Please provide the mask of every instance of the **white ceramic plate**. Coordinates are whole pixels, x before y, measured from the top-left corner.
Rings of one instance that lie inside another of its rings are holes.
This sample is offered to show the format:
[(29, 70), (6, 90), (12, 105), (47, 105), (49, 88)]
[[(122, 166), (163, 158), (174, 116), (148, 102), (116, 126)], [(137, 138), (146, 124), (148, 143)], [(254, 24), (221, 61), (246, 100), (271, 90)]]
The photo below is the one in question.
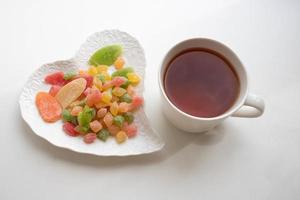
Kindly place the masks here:
[[(128, 65), (134, 67), (136, 72), (144, 79), (146, 63), (145, 60), (144, 52), (138, 41), (127, 33), (116, 30), (107, 30), (95, 33), (89, 37), (76, 54), (74, 58), (67, 60), (57, 61), (52, 63), (44, 64), (31, 75), (24, 87), (19, 100), (21, 114), (23, 118), (31, 128), (35, 134), (45, 139), (56, 146), (69, 149), (81, 153), (85, 153), (103, 156), (122, 156), (144, 154), (154, 152), (160, 150), (164, 145), (164, 143), (157, 133), (156, 134), (150, 125), (143, 108), (139, 109), (135, 114), (135, 122), (138, 127), (138, 134), (136, 137), (128, 139), (124, 144), (117, 144), (114, 138), (109, 138), (105, 143), (99, 140), (89, 145), (85, 144), (82, 137), (71, 137), (65, 134), (62, 129), (62, 124), (61, 120), (55, 123), (45, 123), (40, 116), (35, 104), (35, 97), (38, 91), (48, 91), (50, 86), (44, 83), (44, 77), (52, 72), (60, 70), (60, 71), (67, 72), (81, 68), (87, 68), (87, 62), (90, 56), (97, 50), (107, 45), (115, 44), (119, 44), (123, 46), (123, 55), (125, 58)], [(137, 93), (142, 96), (144, 88), (142, 80), (137, 89)], [(148, 103), (146, 99), (144, 103)]]

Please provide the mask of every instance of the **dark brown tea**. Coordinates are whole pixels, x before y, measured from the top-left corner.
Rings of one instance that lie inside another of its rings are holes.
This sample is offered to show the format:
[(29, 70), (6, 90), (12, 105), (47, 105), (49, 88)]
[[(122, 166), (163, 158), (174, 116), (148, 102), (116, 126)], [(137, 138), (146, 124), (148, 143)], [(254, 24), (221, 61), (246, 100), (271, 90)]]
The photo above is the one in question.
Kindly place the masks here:
[(231, 64), (220, 54), (211, 50), (205, 49), (189, 49), (180, 53), (173, 58), (168, 65), (164, 78), (164, 85), (165, 91), (170, 101), (179, 109), (188, 114), (198, 117), (203, 117), (207, 118), (211, 117), (215, 117), (224, 113), (233, 105), (239, 93), (239, 80)]

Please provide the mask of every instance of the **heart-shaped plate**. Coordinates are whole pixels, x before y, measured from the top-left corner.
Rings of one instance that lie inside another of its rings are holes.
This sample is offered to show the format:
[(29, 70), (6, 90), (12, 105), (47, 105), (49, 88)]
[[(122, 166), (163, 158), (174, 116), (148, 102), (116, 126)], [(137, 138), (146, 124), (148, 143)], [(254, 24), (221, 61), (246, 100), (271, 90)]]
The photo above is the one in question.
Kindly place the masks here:
[(105, 142), (98, 140), (91, 144), (85, 144), (81, 137), (71, 137), (64, 133), (62, 129), (62, 122), (61, 120), (55, 123), (47, 123), (43, 121), (39, 114), (35, 104), (35, 97), (38, 91), (48, 91), (50, 86), (44, 83), (44, 77), (52, 72), (59, 71), (68, 72), (80, 69), (87, 69), (90, 56), (97, 50), (107, 45), (118, 44), (123, 47), (123, 56), (129, 66), (133, 66), (136, 72), (140, 75), (142, 79), (141, 83), (137, 86), (136, 91), (142, 97), (144, 89), (143, 81), (145, 74), (146, 63), (143, 49), (142, 48), (138, 41), (127, 33), (117, 30), (106, 30), (104, 31), (95, 33), (89, 37), (72, 59), (57, 61), (52, 63), (44, 64), (31, 75), (24, 87), (19, 100), (21, 114), (23, 118), (31, 128), (35, 134), (45, 139), (56, 146), (69, 149), (76, 152), (92, 154), (102, 156), (123, 156), (143, 154), (154, 152), (160, 150), (164, 145), (164, 143), (158, 134), (152, 129), (142, 106), (135, 114), (135, 122), (138, 127), (138, 133), (136, 137), (128, 139), (124, 144), (117, 144), (114, 138), (110, 138)]

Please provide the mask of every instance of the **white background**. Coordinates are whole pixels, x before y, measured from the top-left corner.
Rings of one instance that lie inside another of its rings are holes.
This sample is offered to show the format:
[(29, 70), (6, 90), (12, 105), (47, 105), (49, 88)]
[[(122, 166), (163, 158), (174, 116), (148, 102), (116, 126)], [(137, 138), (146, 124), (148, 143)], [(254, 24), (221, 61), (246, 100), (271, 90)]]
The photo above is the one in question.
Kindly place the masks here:
[[(293, 200), (300, 199), (300, 62), (300, 2), (295, 0), (283, 1), (240, 1), (236, 0), (218, 1), (137, 1), (88, 0), (80, 1), (62, 1), (58, 0), (44, 1), (6, 1), (0, 0), (0, 64), (1, 68), (0, 87), (0, 200), (29, 199), (99, 199), (247, 199)], [(80, 154), (57, 148), (33, 134), (29, 127), (21, 119), (18, 103), (20, 92), (29, 75), (37, 68), (45, 63), (72, 57), (87, 36), (97, 31), (112, 28), (117, 28), (128, 32), (138, 38), (146, 52), (147, 64), (145, 87), (146, 111), (153, 126), (166, 142), (166, 146), (161, 152), (144, 156), (120, 158), (116, 157), (106, 158)], [(250, 90), (263, 96), (266, 103), (266, 110), (263, 117), (255, 119), (230, 118), (208, 135), (198, 134), (189, 134), (176, 130), (166, 121), (161, 112), (157, 76), (160, 63), (167, 50), (176, 43), (191, 37), (209, 37), (220, 41), (231, 47), (241, 58), (248, 70), (250, 82)]]

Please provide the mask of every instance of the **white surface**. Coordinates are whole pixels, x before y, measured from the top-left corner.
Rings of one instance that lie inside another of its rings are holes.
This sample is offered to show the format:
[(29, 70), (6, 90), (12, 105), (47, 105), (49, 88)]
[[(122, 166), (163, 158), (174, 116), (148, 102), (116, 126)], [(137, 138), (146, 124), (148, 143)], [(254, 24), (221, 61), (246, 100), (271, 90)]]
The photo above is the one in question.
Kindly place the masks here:
[[(299, 65), (300, 49), (300, 1), (295, 1), (220, 1), (162, 1), (158, 2), (126, 1), (62, 1), (54, 0), (46, 2), (38, 1), (11, 1), (0, 1), (0, 18), (1, 30), (0, 45), (1, 87), (0, 111), (1, 115), (0, 134), (0, 200), (29, 199), (97, 199), (141, 199), (142, 195), (146, 199), (246, 199), (295, 200), (300, 198), (300, 127), (299, 122), (300, 92), (300, 69)], [(55, 147), (44, 140), (34, 135), (21, 119), (17, 101), (22, 87), (30, 74), (40, 65), (53, 60), (69, 58), (90, 33), (107, 28), (117, 28), (128, 31), (141, 42), (145, 50), (148, 67), (145, 85), (146, 89), (145, 97), (147, 102), (146, 111), (154, 127), (166, 141), (166, 147), (159, 153), (140, 157), (122, 158), (103, 158), (78, 154)], [(248, 70), (250, 82), (250, 91), (260, 94), (266, 99), (266, 110), (263, 117), (255, 119), (247, 119), (231, 118), (212, 132), (210, 136), (183, 133), (174, 129), (162, 116), (159, 106), (159, 93), (157, 81), (158, 67), (165, 52), (175, 43), (183, 39), (197, 36), (210, 37), (221, 41), (228, 45), (238, 54)]]
[[(66, 73), (73, 71), (79, 71), (79, 69), (87, 69), (88, 65), (88, 61), (95, 51), (103, 47), (110, 45), (117, 44), (122, 46), (123, 50), (122, 54), (128, 66), (133, 66), (136, 72), (143, 79), (135, 89), (136, 95), (143, 96), (145, 71), (146, 69), (144, 52), (137, 40), (127, 33), (117, 30), (105, 30), (91, 34), (81, 46), (76, 51), (76, 56), (70, 59), (61, 61), (57, 61), (40, 66), (28, 79), (24, 87), (19, 99), (21, 113), (23, 118), (37, 135), (47, 140), (54, 145), (72, 150), (78, 152), (104, 156), (121, 156), (136, 155), (150, 153), (160, 150), (164, 145), (162, 138), (154, 131), (150, 124), (149, 120), (146, 116), (144, 106), (134, 113), (135, 117), (135, 123), (138, 129), (138, 134), (132, 139), (127, 140), (125, 144), (120, 145), (111, 137), (105, 142), (98, 140), (89, 145), (84, 144), (82, 137), (73, 138), (65, 134), (62, 128), (62, 120), (55, 123), (45, 123), (36, 108), (35, 101), (37, 93), (41, 91), (49, 91), (50, 86), (44, 82), (44, 78), (51, 73), (58, 71), (62, 71)], [(82, 90), (86, 87), (84, 83)], [(112, 71), (113, 66), (110, 70)]]

